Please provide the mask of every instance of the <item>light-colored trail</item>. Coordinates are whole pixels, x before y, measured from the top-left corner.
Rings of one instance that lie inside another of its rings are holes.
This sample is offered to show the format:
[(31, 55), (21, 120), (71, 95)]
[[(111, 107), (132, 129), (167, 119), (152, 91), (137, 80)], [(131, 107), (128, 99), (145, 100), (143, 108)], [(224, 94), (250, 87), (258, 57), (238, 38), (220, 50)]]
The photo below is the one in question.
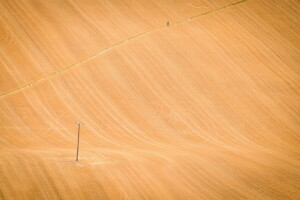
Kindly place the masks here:
[(55, 76), (65, 72), (80, 65), (93, 59), (99, 56), (120, 46), (121, 45), (131, 41), (132, 40), (139, 38), (151, 33), (176, 26), (194, 19), (203, 16), (211, 14), (236, 5), (246, 2), (248, 0), (242, 0), (235, 3), (227, 5), (223, 7), (207, 12), (187, 18), (181, 20), (176, 22), (171, 23), (169, 26), (166, 26), (160, 27), (156, 29), (144, 32), (134, 36), (122, 41), (116, 43), (104, 49), (103, 49), (92, 55), (68, 66), (46, 75), (42, 77), (37, 80), (33, 81), (13, 90), (6, 93), (0, 95), (0, 99), (2, 99), (8, 96), (29, 88), (40, 83), (41, 82), (45, 80), (47, 80)]

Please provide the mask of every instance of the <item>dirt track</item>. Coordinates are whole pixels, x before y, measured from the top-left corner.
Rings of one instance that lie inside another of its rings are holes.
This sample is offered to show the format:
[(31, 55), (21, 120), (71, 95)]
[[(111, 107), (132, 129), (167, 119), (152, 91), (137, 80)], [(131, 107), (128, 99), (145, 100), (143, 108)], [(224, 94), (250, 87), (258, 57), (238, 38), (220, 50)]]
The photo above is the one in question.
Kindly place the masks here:
[[(0, 1), (0, 194), (0, 199), (297, 199), (300, 195), (300, 63), (300, 4), (298, 0), (270, 1), (249, 0), (243, 1), (228, 0), (208, 1), (140, 0), (125, 2), (120, 0), (104, 1), (89, 0), (85, 1), (25, 1)], [(80, 162), (75, 162), (77, 134), (76, 119), (85, 122), (81, 133)]]

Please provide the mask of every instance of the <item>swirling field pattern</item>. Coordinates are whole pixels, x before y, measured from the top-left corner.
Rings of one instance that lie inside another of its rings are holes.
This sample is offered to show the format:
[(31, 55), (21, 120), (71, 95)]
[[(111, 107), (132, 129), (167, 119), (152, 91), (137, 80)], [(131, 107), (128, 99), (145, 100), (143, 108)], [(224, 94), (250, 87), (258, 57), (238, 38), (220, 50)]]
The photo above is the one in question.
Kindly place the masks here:
[[(300, 4), (298, 0), (130, 0), (42, 0), (1, 0), (0, 8), (0, 199), (138, 199), (181, 199), (186, 200), (255, 199), (299, 199), (300, 194)], [(84, 121), (81, 131), (79, 162), (75, 162), (77, 137), (76, 120)]]

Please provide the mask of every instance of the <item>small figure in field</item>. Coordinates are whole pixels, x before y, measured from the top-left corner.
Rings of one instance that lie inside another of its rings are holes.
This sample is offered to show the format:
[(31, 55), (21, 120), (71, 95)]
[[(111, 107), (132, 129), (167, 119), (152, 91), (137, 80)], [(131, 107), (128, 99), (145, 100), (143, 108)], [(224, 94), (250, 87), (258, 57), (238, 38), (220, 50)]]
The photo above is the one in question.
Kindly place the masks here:
[(170, 24), (168, 20), (167, 25), (168, 27)]

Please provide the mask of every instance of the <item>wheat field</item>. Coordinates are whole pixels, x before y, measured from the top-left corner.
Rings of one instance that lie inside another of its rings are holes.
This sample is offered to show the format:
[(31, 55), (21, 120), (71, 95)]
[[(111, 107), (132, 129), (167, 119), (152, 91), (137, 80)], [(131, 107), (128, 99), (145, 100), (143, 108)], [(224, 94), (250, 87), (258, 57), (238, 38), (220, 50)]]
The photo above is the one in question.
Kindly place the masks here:
[[(114, 0), (0, 0), (0, 199), (10, 200), (19, 199), (62, 199), (67, 200), (100, 199), (207, 200), (247, 199), (252, 200), (283, 200), (300, 199), (300, 2), (296, 0), (135, 0), (128, 1)], [(79, 160), (75, 162), (77, 139), (77, 127), (75, 122), (79, 120), (86, 124), (81, 126)]]

